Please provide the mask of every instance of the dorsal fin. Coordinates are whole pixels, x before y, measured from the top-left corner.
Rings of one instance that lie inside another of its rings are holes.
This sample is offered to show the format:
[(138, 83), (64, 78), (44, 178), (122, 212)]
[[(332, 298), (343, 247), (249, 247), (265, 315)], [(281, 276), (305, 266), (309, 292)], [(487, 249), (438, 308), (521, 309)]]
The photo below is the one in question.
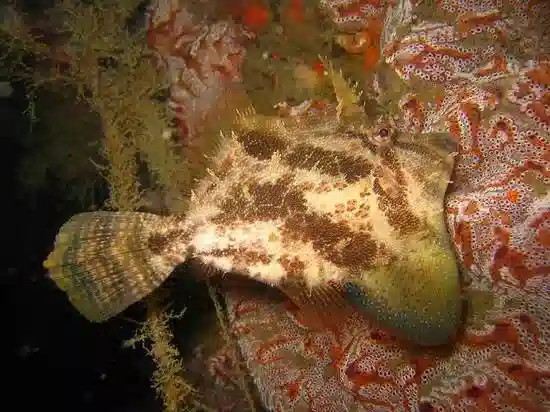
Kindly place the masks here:
[(319, 57), (327, 69), (329, 79), (331, 81), (338, 105), (337, 111), (339, 118), (346, 118), (355, 116), (364, 112), (360, 104), (360, 99), (362, 92), (358, 89), (357, 85), (352, 85), (345, 79), (341, 70), (336, 70), (331, 61), (320, 56)]

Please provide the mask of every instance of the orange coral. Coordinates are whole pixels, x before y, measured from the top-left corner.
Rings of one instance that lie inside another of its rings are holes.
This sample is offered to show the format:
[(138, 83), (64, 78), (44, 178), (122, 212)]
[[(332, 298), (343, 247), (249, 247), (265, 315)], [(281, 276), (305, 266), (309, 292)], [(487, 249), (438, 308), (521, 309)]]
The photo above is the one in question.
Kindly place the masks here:
[(363, 56), (363, 70), (366, 72), (372, 71), (377, 64), (380, 58), (380, 47), (379, 40), (381, 32), (381, 22), (374, 18), (369, 20), (368, 27), (365, 29), (353, 34), (340, 34), (336, 35), (336, 42), (348, 52), (352, 54), (359, 54)]

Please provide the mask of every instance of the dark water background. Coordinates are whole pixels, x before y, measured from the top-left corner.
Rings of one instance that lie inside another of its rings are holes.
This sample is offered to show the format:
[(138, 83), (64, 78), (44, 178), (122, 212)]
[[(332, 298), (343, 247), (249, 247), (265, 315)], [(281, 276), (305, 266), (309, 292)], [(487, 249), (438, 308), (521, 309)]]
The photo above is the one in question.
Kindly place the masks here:
[(23, 88), (16, 86), (14, 96), (0, 100), (0, 115), (4, 172), (3, 205), (3, 223), (7, 226), (3, 233), (3, 265), (0, 280), (0, 294), (2, 325), (0, 334), (5, 361), (1, 363), (2, 379), (2, 407), (20, 411), (41, 410), (86, 412), (91, 411), (160, 411), (160, 405), (150, 387), (151, 361), (140, 351), (122, 347), (121, 342), (131, 337), (136, 325), (124, 319), (116, 319), (105, 324), (91, 324), (74, 311), (64, 296), (47, 277), (41, 264), (49, 252), (58, 227), (73, 214), (80, 211), (81, 205), (67, 200), (54, 183), (33, 194), (33, 199), (23, 195), (25, 182), (18, 176), (20, 163), (28, 153), (21, 143), (25, 134), (29, 132), (29, 121), (25, 111), (28, 105)]

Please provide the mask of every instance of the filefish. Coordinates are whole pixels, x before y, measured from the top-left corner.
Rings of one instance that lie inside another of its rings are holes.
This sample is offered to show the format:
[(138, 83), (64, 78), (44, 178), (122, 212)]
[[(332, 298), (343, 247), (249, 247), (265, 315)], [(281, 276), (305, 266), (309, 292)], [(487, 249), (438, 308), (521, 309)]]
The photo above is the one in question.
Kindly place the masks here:
[[(356, 100), (339, 99), (339, 104), (322, 113), (291, 117), (261, 116), (251, 109), (239, 114), (234, 130), (223, 137), (206, 176), (194, 188), (191, 208), (185, 215), (162, 216), (150, 213), (97, 211), (75, 215), (59, 229), (54, 248), (44, 264), (57, 286), (65, 291), (73, 306), (89, 320), (99, 323), (115, 316), (159, 287), (177, 266), (192, 257), (221, 273), (234, 272), (280, 289), (301, 307), (315, 308), (316, 313), (325, 313), (335, 307), (354, 307), (405, 339), (421, 345), (439, 345), (451, 339), (459, 328), (461, 316), (460, 276), (445, 224), (443, 201), (452, 171), (455, 148), (450, 134), (415, 135), (399, 129), (391, 117), (381, 115), (372, 120), (357, 109)], [(333, 73), (334, 84), (340, 88), (342, 78)]]

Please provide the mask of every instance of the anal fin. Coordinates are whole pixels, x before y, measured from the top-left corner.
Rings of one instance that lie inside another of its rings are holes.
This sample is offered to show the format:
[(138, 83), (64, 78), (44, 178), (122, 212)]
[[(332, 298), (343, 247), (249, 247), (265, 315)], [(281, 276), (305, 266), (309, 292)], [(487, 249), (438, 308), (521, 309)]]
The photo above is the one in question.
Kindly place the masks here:
[(331, 282), (311, 288), (309, 288), (304, 284), (292, 282), (288, 282), (283, 285), (276, 286), (300, 309), (300, 316), (306, 325), (312, 329), (333, 328), (341, 324), (355, 309), (347, 302), (343, 286)]

